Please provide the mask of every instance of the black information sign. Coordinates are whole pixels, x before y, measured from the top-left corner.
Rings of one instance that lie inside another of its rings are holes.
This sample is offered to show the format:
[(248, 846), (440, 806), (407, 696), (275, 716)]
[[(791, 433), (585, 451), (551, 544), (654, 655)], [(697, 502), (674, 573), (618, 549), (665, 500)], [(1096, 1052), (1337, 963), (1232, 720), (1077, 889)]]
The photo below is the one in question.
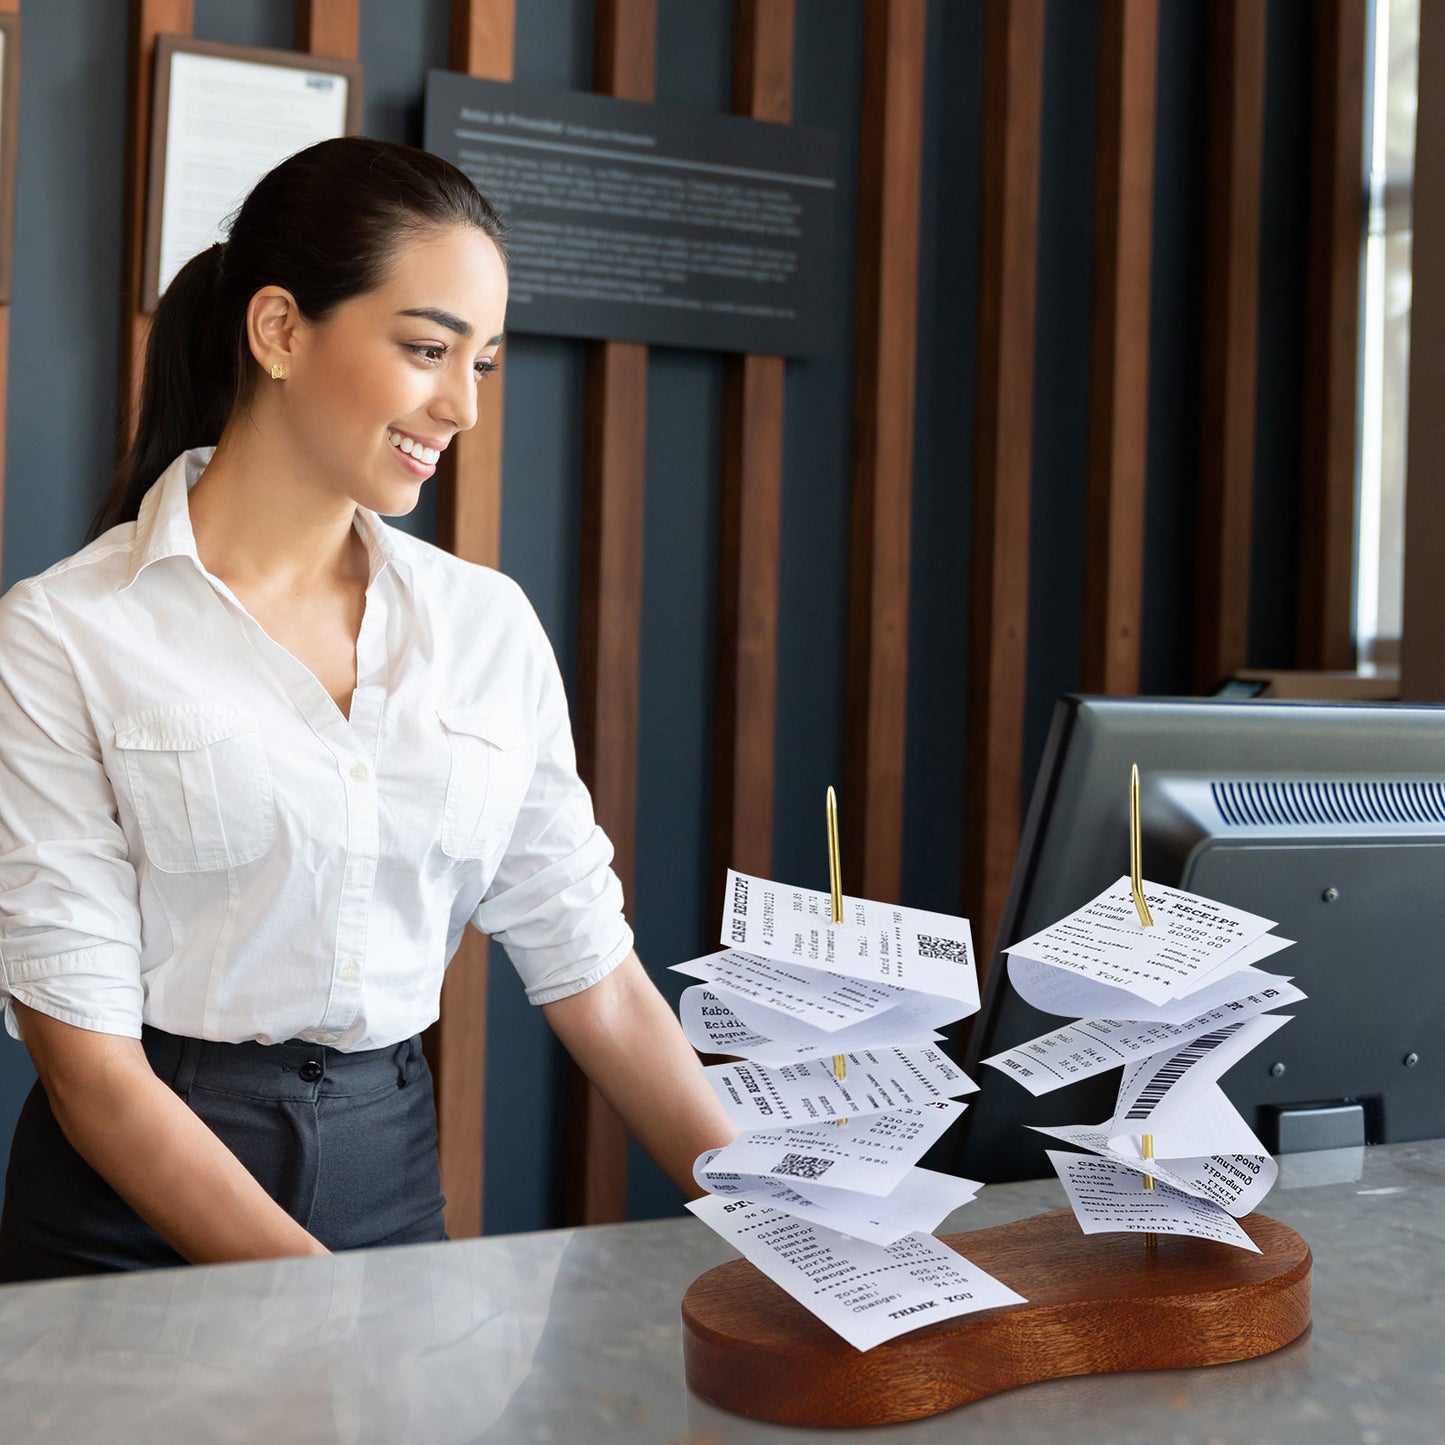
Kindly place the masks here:
[(509, 329), (566, 336), (789, 355), (823, 355), (835, 346), (837, 319), (831, 278), (835, 182), (833, 136), (816, 128), (766, 123), (680, 107), (630, 102), (588, 93), (480, 80), (446, 71), (431, 71), (426, 82), (425, 145), (462, 168), (508, 221), (510, 236)]

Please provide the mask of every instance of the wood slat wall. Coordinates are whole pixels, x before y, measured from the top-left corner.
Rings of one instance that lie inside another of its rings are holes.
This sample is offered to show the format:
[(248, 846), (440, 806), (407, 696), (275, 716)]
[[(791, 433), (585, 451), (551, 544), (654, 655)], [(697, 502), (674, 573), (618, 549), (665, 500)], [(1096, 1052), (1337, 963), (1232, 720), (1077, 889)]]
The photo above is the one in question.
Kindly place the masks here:
[(1267, 12), (1256, 0), (1218, 0), (1210, 10), (1208, 132), (1205, 186), (1205, 226), (1199, 494), (1196, 563), (1195, 688), (1205, 694), (1248, 663), (1250, 572), (1254, 486), (1262, 150)]
[(151, 317), (142, 311), (147, 184), (149, 160), (155, 41), (158, 34), (192, 34), (194, 17), (192, 0), (131, 0), (131, 13), (127, 126), (124, 243), (122, 345), (120, 371), (117, 450), (123, 454), (134, 435)]
[[(647, 378), (647, 346), (606, 340), (590, 344), (586, 385), (577, 725), (579, 770), (592, 791), (597, 819), (614, 843), (614, 864), (627, 898), (632, 899), (637, 781)], [(567, 1209), (572, 1222), (614, 1222), (626, 1218), (626, 1132), (598, 1090), (574, 1068), (570, 1071)], [(622, 98), (650, 102), (655, 90), (657, 0), (598, 0), (594, 21), (596, 90)]]
[(360, 49), (360, 0), (296, 0), (296, 49), (320, 57), (349, 60), (359, 59)]
[(1311, 141), (1304, 392), (1302, 418), (1299, 579), (1296, 666), (1304, 669), (1345, 670), (1354, 666), (1352, 601), (1357, 425), (1359, 287), (1364, 215), (1362, 140), (1365, 74), (1367, 0), (1316, 0), (1311, 10), (1315, 28)]
[[(441, 480), (438, 495), (439, 541), (456, 555), (487, 566), (497, 567), (500, 555), (505, 354), (503, 368), (478, 390), (478, 421), (471, 431), (458, 435), (448, 449), (449, 465)], [(488, 80), (511, 81), (514, 77), (516, 0), (452, 0), (450, 58), (451, 69)]]
[(1012, 873), (1020, 831), (1028, 630), (1030, 518), (1041, 123), (1045, 14), (1044, 0), (990, 0), (986, 17), (982, 155), (981, 242), (975, 412), (964, 836), (964, 909), (973, 922), (981, 979), (989, 967)]
[(896, 901), (901, 894), (909, 609), (910, 536), (916, 370), (918, 261), (926, 0), (868, 0), (865, 11), (865, 44), (861, 111), (851, 525), (844, 785), (839, 806), (845, 890), (874, 898)]
[[(5, 500), (5, 457), (10, 317), (10, 305), (0, 303), (0, 586), (3, 586), (4, 507)], [(0, 0), (0, 14), (20, 14), (20, 0)], [(17, 137), (12, 134), (4, 137), (4, 144), (9, 147), (17, 145)], [(13, 248), (13, 211), (10, 217), (11, 232), (10, 243)]]
[[(720, 492), (718, 605), (710, 904), (720, 899), (728, 866), (765, 877), (771, 873), (784, 414), (785, 363), (779, 356), (745, 355), (726, 360)], [(794, 0), (739, 0), (734, 14), (732, 108), (737, 115), (783, 124), (791, 119), (795, 20)]]
[(1085, 691), (1128, 695), (1138, 690), (1143, 591), (1148, 407), (1150, 282), (1156, 77), (1158, 41), (1158, 0), (1104, 0), (1100, 11), (1099, 80), (1096, 155), (1093, 299), (1089, 399), (1089, 475), (1085, 545), (1087, 557), (1081, 675)]
[[(486, 938), (468, 926), (443, 982), (439, 1020), (424, 1035), (424, 1046), (435, 1081), (442, 1188), (447, 1200), (445, 1225), (451, 1237), (472, 1237), (483, 1233), (486, 1054), (490, 949)], [(472, 429), (453, 438), (438, 474), (438, 544), (466, 560), (495, 567), (499, 562), (504, 383), (505, 366), (478, 389), (478, 420)], [(514, 66), (515, 0), (453, 0), (449, 57), (453, 69), (492, 80), (511, 80)]]

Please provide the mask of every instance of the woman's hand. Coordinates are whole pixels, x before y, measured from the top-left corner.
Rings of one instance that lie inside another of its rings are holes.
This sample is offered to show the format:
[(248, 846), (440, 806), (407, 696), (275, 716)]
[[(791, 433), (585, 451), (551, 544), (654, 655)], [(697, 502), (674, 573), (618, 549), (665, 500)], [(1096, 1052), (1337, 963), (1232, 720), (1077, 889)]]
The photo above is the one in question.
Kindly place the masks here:
[(72, 1146), (161, 1237), (189, 1261), (199, 1263), (329, 1253), (270, 1197), (256, 1180), (196, 1114), (153, 1072), (139, 1040), (82, 1029), (15, 1002), (13, 1006), (26, 1044), (61, 1129)]

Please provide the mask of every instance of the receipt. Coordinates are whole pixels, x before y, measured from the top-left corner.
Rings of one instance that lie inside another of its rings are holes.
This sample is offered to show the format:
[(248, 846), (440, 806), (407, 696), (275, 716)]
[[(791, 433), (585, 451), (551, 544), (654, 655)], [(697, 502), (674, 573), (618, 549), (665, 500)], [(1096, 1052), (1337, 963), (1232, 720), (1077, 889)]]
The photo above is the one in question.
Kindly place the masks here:
[(840, 1125), (797, 1126), (748, 1133), (724, 1147), (702, 1171), (705, 1188), (713, 1175), (726, 1173), (762, 1175), (799, 1187), (815, 1182), (877, 1196), (888, 1194), (899, 1184), (907, 1171), (962, 1113), (966, 1105), (953, 1101), (940, 1101), (920, 1106), (867, 1115)]
[[(1158, 1153), (1146, 1162), (1135, 1147), (1121, 1140), (1111, 1144), (1107, 1122), (1094, 1126), (1031, 1126), (1035, 1131), (1094, 1152), (1137, 1173), (1150, 1175), (1185, 1193), (1216, 1202), (1237, 1218), (1252, 1212), (1269, 1192), (1278, 1176), (1279, 1166), (1255, 1139), (1253, 1150), (1196, 1157), (1164, 1157)], [(1245, 1139), (1253, 1139), (1244, 1126)]]
[(712, 989), (697, 985), (684, 990), (679, 1003), (679, 1015), (686, 1038), (699, 1052), (728, 1054), (775, 1066), (851, 1049), (898, 1044), (903, 1046), (940, 1040), (933, 1021), (939, 1013), (930, 1000), (915, 998), (867, 1021), (830, 1031), (803, 1024), (783, 1013), (761, 1007), (722, 988)]
[[(1111, 1126), (1112, 1135), (1154, 1134), (1157, 1142), (1165, 1135), (1177, 1141), (1201, 1124), (1195, 1104), (1211, 1097), (1211, 1087), (1227, 1069), (1289, 1021), (1290, 1015), (1263, 1015), (1246, 1021), (1220, 1026), (1173, 1050), (1165, 1051), (1131, 1065), (1124, 1073)], [(1194, 1148), (1173, 1147), (1170, 1152), (1194, 1154), (1204, 1151)]]
[(705, 957), (673, 965), (671, 970), (725, 988), (733, 995), (787, 1014), (798, 1021), (826, 1032), (873, 1018), (903, 1001), (907, 991), (893, 986), (875, 984), (822, 970), (787, 965), (734, 950), (725, 950)]
[(1269, 1010), (1303, 1000), (1304, 992), (1282, 978), (1229, 1002), (1203, 1012), (1182, 1025), (1102, 1018), (1084, 1019), (982, 1061), (1011, 1076), (1036, 1097), (1070, 1083), (1152, 1055), (1233, 1022), (1243, 1021)]
[(746, 1197), (707, 1196), (686, 1207), (728, 1241), (758, 1269), (854, 1347), (862, 1351), (927, 1324), (981, 1310), (1024, 1302), (1023, 1297), (928, 1234), (914, 1233), (886, 1247), (851, 1238)]
[(964, 1005), (958, 1017), (978, 1010), (979, 996), (970, 925), (964, 918), (847, 897), (843, 899), (844, 923), (831, 923), (831, 899), (827, 893), (791, 887), (729, 870), (721, 941), (724, 945), (787, 964), (802, 965), (954, 999)]
[(976, 1092), (978, 1086), (939, 1049), (927, 1044), (919, 1047), (851, 1051), (838, 1056), (844, 1060), (843, 1078), (837, 1076), (833, 1055), (771, 1069), (749, 1061), (708, 1066), (702, 1071), (720, 1099), (732, 1123), (744, 1129), (849, 1118)]
[(1143, 1177), (1115, 1160), (1046, 1150), (1064, 1186), (1068, 1199), (1084, 1234), (1119, 1232), (1152, 1232), (1189, 1235), (1260, 1253), (1259, 1249), (1233, 1217), (1217, 1203), (1188, 1195), (1159, 1181), (1153, 1190), (1146, 1189)]
[(882, 1245), (890, 1245), (910, 1233), (929, 1232), (955, 1210), (970, 1202), (982, 1186), (978, 1182), (919, 1168), (910, 1169), (890, 1195), (880, 1197), (813, 1185), (806, 1192), (776, 1180), (753, 1175), (719, 1174), (705, 1176), (704, 1171), (718, 1151), (714, 1150), (701, 1154), (694, 1167), (694, 1177), (700, 1187), (718, 1195), (744, 1196), (849, 1236)]
[[(1143, 888), (1154, 922), (1148, 929), (1139, 922), (1127, 877), (1122, 878), (1086, 905), (1006, 950), (1012, 956), (1029, 958), (1067, 974), (1124, 990), (1154, 1004), (1185, 996), (1210, 980), (1226, 961), (1269, 931), (1272, 921), (1200, 896), (1146, 881)], [(1113, 1014), (1116, 1009), (1077, 1009), (1080, 1015)], [(1072, 1007), (1050, 1011), (1076, 1012)]]

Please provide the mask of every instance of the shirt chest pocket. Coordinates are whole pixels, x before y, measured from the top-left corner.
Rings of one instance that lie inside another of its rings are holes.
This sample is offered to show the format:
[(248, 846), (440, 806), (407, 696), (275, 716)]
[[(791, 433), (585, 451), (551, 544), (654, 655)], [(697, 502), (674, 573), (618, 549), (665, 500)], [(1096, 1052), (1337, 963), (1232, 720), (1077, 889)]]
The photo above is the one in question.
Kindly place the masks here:
[(274, 844), (277, 826), (270, 774), (260, 734), (255, 721), (232, 709), (194, 707), (152, 708), (118, 720), (115, 743), (121, 755), (147, 857), (158, 870), (175, 873), (212, 871), (240, 866), (262, 857)]
[(455, 859), (496, 859), (510, 838), (533, 772), (530, 738), (522, 720), (511, 710), (488, 705), (440, 709), (438, 715), (449, 746), (449, 773), (441, 835), (442, 852)]

